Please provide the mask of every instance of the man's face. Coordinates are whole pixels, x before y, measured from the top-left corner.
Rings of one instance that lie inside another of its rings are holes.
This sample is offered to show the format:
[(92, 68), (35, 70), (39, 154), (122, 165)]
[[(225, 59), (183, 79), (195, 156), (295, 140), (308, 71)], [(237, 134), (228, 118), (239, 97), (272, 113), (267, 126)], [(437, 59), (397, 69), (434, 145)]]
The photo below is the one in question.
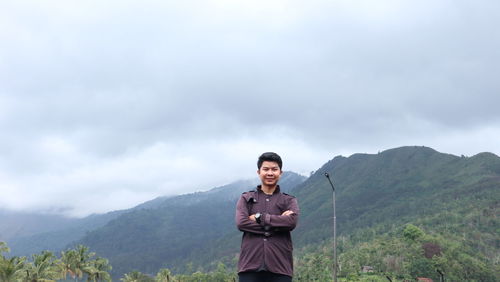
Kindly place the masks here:
[(278, 163), (274, 162), (266, 161), (264, 161), (261, 167), (257, 172), (261, 180), (262, 184), (268, 186), (272, 186), (276, 185), (282, 173), (281, 169), (279, 167)]

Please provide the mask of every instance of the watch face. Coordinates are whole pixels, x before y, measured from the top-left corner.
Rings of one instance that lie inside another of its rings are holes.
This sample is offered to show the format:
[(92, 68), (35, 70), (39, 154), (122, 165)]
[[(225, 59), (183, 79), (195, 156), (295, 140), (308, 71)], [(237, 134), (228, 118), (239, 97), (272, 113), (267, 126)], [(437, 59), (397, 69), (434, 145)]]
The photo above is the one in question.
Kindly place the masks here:
[(255, 217), (256, 222), (260, 224), (261, 220), (261, 213), (257, 213), (256, 212)]

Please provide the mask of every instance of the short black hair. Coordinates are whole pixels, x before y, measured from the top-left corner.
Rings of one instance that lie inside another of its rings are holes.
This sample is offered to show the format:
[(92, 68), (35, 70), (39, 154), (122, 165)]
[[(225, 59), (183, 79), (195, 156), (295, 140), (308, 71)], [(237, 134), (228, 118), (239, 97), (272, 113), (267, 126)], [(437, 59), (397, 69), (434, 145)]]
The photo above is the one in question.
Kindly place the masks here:
[(281, 157), (277, 154), (273, 152), (265, 152), (267, 153), (263, 153), (258, 159), (257, 166), (260, 171), (260, 169), (264, 161), (276, 162), (281, 170), (282, 170), (282, 161)]

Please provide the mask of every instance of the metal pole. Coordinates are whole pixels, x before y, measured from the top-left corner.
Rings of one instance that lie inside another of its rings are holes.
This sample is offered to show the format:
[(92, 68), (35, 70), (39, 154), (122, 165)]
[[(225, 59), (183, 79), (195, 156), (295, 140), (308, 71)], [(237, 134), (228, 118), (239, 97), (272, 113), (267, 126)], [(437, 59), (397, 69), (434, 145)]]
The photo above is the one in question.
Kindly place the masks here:
[(438, 269), (436, 271), (439, 273), (440, 277), (440, 282), (444, 282), (445, 281), (444, 278), (444, 273)]
[(333, 192), (333, 243), (333, 262), (334, 260), (333, 267), (333, 282), (337, 282), (337, 255), (336, 248), (337, 250), (336, 231), (336, 216), (335, 201), (336, 203), (335, 196), (335, 189), (333, 184), (330, 178), (330, 175), (326, 172), (325, 171), (325, 176), (328, 180), (332, 188)]

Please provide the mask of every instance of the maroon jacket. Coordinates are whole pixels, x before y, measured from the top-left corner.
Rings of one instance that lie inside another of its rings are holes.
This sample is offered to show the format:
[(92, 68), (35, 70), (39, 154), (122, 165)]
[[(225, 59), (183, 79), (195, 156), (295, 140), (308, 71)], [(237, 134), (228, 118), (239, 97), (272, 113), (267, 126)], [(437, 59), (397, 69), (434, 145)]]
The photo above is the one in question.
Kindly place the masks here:
[[(259, 185), (256, 190), (243, 193), (237, 203), (235, 220), (238, 229), (243, 232), (240, 255), (238, 266), (238, 272), (243, 272), (265, 270), (275, 273), (293, 276), (293, 249), (290, 231), (296, 227), (299, 215), (299, 209), (297, 201), (295, 197), (280, 192), (279, 185), (272, 195), (267, 195), (260, 190), (261, 186)], [(259, 212), (262, 214), (261, 223), (259, 224), (249, 219), (249, 216)], [(292, 210), (294, 214), (284, 216), (280, 215), (287, 210)]]

